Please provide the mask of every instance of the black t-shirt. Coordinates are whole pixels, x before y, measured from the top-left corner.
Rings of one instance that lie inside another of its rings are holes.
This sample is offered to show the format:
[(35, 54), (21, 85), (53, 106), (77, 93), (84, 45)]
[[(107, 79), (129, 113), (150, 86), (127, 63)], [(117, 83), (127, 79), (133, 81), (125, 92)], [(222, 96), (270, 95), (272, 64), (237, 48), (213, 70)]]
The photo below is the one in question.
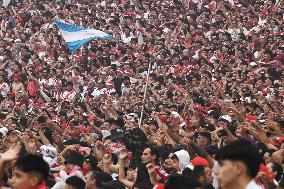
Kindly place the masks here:
[(205, 189), (215, 189), (212, 184), (209, 184), (205, 183), (207, 184), (202, 184), (202, 188)]
[(121, 88), (122, 82), (122, 77), (121, 79), (116, 77), (114, 78), (113, 79), (114, 87), (118, 95), (121, 96), (122, 94)]

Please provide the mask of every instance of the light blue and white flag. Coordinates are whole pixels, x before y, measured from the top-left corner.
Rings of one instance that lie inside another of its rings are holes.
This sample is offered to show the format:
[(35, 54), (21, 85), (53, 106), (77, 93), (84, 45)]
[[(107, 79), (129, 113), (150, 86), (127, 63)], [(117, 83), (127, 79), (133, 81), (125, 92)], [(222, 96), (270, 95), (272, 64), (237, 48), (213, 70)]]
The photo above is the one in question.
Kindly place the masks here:
[(83, 45), (90, 41), (94, 39), (107, 39), (112, 38), (112, 35), (110, 35), (102, 31), (90, 28), (86, 28), (79, 26), (69, 25), (62, 22), (56, 22), (57, 27), (66, 43), (68, 48), (71, 52), (71, 53), (75, 51)]

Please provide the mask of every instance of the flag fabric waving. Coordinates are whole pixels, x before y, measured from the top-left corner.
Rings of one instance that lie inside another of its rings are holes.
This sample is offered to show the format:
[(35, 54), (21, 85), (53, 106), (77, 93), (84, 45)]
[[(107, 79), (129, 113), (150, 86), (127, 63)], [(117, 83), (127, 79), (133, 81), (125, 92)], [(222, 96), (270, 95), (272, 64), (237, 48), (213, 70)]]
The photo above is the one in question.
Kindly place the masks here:
[(3, 4), (1, 4), (5, 7), (6, 7), (10, 4), (11, 0), (3, 0)]
[(79, 26), (69, 25), (62, 22), (56, 22), (57, 27), (66, 43), (68, 48), (71, 52), (72, 53), (82, 46), (83, 45), (90, 41), (94, 39), (107, 39), (112, 38), (112, 35), (110, 35), (102, 31), (90, 28), (86, 28)]

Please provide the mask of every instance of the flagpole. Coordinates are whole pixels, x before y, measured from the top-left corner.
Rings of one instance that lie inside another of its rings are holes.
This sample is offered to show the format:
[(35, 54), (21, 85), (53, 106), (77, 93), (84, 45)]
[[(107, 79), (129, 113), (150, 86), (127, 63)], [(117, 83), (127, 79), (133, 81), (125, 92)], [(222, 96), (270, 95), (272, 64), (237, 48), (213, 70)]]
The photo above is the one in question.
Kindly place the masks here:
[(145, 109), (145, 105), (147, 93), (148, 85), (149, 81), (149, 77), (151, 69), (151, 63), (150, 61), (148, 69), (146, 82), (145, 87), (143, 100), (141, 113), (139, 123), (139, 128), (141, 128), (143, 121), (143, 116)]

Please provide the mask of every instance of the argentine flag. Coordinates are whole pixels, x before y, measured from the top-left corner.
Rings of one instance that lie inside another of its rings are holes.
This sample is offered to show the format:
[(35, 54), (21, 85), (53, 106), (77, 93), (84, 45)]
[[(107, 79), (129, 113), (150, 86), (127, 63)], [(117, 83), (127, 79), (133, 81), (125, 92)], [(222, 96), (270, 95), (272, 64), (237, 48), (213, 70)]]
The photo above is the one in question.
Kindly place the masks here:
[(62, 22), (56, 22), (57, 27), (59, 30), (68, 47), (71, 52), (72, 53), (86, 43), (94, 39), (107, 39), (112, 38), (112, 36), (102, 31), (93, 29), (91, 28), (86, 28), (79, 26), (75, 26), (66, 24)]

